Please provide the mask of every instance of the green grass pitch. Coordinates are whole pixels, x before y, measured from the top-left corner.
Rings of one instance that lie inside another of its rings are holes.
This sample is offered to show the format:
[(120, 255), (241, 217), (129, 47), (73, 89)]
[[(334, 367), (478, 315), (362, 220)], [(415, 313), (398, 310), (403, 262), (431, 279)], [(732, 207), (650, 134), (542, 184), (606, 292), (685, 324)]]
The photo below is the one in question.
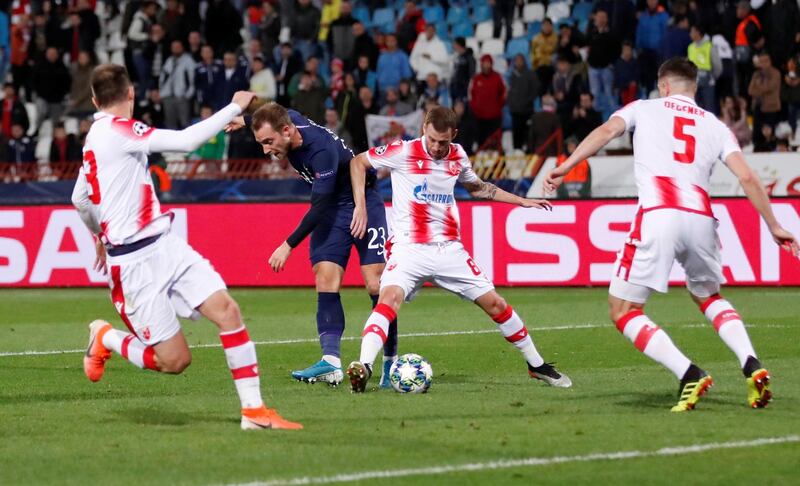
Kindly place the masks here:
[[(22, 351), (75, 350), (85, 347), (88, 321), (102, 317), (121, 327), (105, 290), (1, 290), (0, 299), (0, 484), (203, 484), (267, 483), (309, 484), (339, 475), (427, 468), (445, 468), (390, 480), (361, 475), (361, 484), (532, 484), (536, 483), (649, 484), (797, 484), (800, 479), (800, 288), (728, 289), (724, 292), (743, 316), (760, 357), (772, 374), (775, 399), (766, 410), (750, 410), (745, 403), (745, 383), (734, 357), (680, 288), (654, 297), (648, 311), (686, 354), (714, 376), (715, 385), (692, 413), (671, 415), (678, 383), (670, 373), (641, 355), (606, 319), (606, 289), (500, 289), (526, 322), (541, 353), (574, 379), (573, 389), (552, 389), (528, 378), (521, 355), (494, 331), (494, 324), (475, 307), (437, 289), (428, 289), (400, 311), (400, 352), (417, 352), (433, 363), (434, 382), (429, 394), (408, 396), (377, 390), (374, 377), (368, 394), (352, 396), (348, 386), (307, 385), (290, 381), (289, 372), (316, 361), (315, 294), (310, 290), (233, 289), (254, 341), (297, 340), (301, 342), (258, 344), (264, 399), (287, 417), (304, 423), (305, 431), (239, 431), (238, 401), (220, 347), (193, 348), (193, 365), (181, 376), (164, 376), (136, 369), (115, 355), (102, 381), (93, 385), (83, 376), (80, 352), (21, 356)], [(362, 290), (354, 289), (342, 293), (348, 322), (342, 357), (345, 364), (357, 357), (360, 333), (370, 302)], [(649, 453), (667, 447), (683, 447), (716, 443), (713, 450), (680, 449), (682, 454), (587, 460), (587, 455), (635, 451)], [(219, 344), (212, 323), (204, 321), (183, 324), (190, 345)], [(783, 443), (727, 448), (730, 442), (782, 437)], [(542, 458), (544, 462), (488, 469), (491, 461)], [(435, 335), (447, 332), (483, 331), (471, 334)], [(483, 464), (472, 471), (465, 464)]]

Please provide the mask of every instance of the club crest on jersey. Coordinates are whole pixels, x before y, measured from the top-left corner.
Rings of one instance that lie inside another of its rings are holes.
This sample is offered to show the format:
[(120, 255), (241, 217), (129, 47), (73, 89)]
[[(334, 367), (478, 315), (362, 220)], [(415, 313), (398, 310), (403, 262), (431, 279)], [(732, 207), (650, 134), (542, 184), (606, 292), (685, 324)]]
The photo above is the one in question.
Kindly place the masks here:
[(425, 179), (422, 185), (416, 186), (414, 189), (414, 197), (419, 201), (429, 203), (450, 204), (454, 204), (454, 198), (452, 194), (448, 194), (432, 193), (428, 191), (427, 179)]
[(145, 135), (150, 129), (150, 127), (142, 122), (136, 121), (132, 124), (132, 128), (133, 133), (140, 137)]
[(151, 333), (149, 327), (145, 327), (142, 331), (142, 336), (145, 340), (149, 340), (151, 336)]
[(451, 160), (448, 164), (448, 173), (452, 176), (456, 176), (460, 174), (461, 170), (461, 165), (459, 161), (455, 160)]
[(383, 146), (376, 147), (374, 150), (376, 155), (382, 155), (385, 153), (387, 149), (387, 145), (381, 145)]

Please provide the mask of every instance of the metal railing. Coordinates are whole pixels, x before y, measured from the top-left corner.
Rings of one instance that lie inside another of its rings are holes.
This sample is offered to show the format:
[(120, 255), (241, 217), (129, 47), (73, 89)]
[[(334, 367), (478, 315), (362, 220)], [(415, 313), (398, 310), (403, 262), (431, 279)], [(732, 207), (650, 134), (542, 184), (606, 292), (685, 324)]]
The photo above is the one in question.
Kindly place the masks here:
[[(164, 178), (163, 171), (171, 180), (250, 180), (293, 179), (299, 177), (287, 161), (275, 161), (264, 158), (215, 160), (178, 158), (167, 160), (165, 169), (156, 175)], [(554, 143), (558, 154), (563, 153), (563, 135), (560, 129), (551, 134), (532, 154), (503, 154), (501, 150), (487, 150), (490, 146), (500, 147), (495, 135), (489, 138), (480, 151), (472, 156), (473, 169), (481, 179), (519, 179), (536, 176), (544, 163), (545, 155)], [(62, 180), (75, 180), (81, 166), (81, 162), (39, 162), (9, 163), (0, 163), (0, 182), (10, 183), (17, 182), (46, 182)]]

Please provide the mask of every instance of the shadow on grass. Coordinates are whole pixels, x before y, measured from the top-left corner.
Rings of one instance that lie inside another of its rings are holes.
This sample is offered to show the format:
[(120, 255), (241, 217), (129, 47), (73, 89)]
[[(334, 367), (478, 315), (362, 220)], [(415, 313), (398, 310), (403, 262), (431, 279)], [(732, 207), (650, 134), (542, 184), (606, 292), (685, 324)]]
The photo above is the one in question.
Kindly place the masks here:
[(0, 394), (0, 403), (5, 404), (22, 404), (31, 403), (40, 404), (46, 402), (78, 402), (115, 399), (136, 398), (165, 397), (166, 393), (151, 392), (149, 393), (138, 390), (134, 392), (127, 392), (111, 391), (105, 392), (101, 390), (71, 391), (65, 390), (63, 391), (56, 391), (49, 393), (29, 393), (17, 395), (15, 394)]
[(168, 426), (187, 426), (200, 423), (208, 423), (237, 424), (239, 420), (237, 416), (233, 415), (222, 416), (209, 413), (186, 413), (165, 406), (161, 407), (141, 407), (129, 408), (115, 411), (114, 414), (121, 419), (139, 425)]

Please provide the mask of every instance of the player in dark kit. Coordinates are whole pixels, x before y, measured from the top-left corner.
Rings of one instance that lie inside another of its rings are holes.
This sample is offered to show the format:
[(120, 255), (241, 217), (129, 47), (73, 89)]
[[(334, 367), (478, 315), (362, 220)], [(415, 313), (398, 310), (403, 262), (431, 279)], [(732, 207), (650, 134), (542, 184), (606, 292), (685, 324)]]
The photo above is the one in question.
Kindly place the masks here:
[[(296, 380), (310, 382), (323, 381), (336, 386), (343, 380), (340, 356), (340, 342), (345, 326), (345, 318), (339, 292), (352, 247), (356, 248), (359, 255), (362, 275), (374, 308), (378, 298), (380, 277), (385, 264), (384, 247), (387, 235), (387, 229), (384, 202), (375, 187), (376, 174), (374, 170), (367, 176), (366, 193), (369, 227), (364, 237), (356, 238), (351, 228), (354, 206), (350, 178), (350, 161), (354, 156), (353, 152), (336, 134), (306, 118), (294, 110), (288, 110), (276, 103), (270, 102), (257, 109), (248, 121), (240, 117), (229, 126), (229, 130), (240, 128), (246, 124), (250, 126), (265, 155), (278, 159), (287, 158), (293, 167), (311, 187), (311, 206), (296, 229), (273, 253), (269, 260), (270, 267), (278, 273), (282, 270), (292, 250), (311, 234), (310, 257), (315, 276), (318, 297), (317, 314), (317, 326), (323, 355), (321, 360), (305, 369), (291, 372)], [(389, 387), (388, 370), (397, 355), (397, 321), (390, 326), (384, 351), (384, 375), (381, 381), (381, 387)]]

